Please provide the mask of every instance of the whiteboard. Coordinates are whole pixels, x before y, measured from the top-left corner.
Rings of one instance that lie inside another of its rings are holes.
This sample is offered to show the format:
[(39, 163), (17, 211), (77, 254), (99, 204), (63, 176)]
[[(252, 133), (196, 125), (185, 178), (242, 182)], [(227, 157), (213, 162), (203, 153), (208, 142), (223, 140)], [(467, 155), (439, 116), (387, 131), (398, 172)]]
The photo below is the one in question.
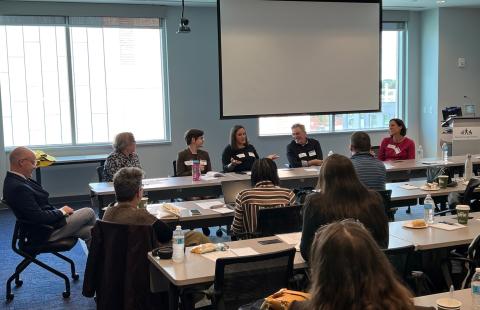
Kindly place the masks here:
[(380, 76), (381, 4), (377, 1), (343, 2), (252, 0), (217, 0), (219, 48), (220, 114), (222, 118), (233, 118), (276, 115), (380, 111)]

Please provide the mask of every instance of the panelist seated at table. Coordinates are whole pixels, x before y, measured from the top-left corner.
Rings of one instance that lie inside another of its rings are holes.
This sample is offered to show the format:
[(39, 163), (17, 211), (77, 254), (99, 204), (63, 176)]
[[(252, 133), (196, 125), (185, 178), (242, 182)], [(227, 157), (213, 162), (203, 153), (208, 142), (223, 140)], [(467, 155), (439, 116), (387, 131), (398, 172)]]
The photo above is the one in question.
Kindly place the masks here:
[(351, 159), (352, 162), (359, 179), (367, 188), (377, 191), (381, 191), (385, 190), (386, 178), (386, 168), (383, 162), (377, 159), (371, 152), (371, 144), (369, 135), (364, 132), (360, 131), (352, 134), (350, 149), (352, 154)]
[(319, 166), (322, 164), (323, 156), (322, 150), (319, 142), (312, 138), (308, 138), (305, 128), (303, 124), (296, 123), (291, 126), (293, 140), (291, 142), (287, 147), (287, 156), (290, 168), (304, 167), (315, 166)]
[(113, 145), (114, 151), (109, 154), (106, 160), (104, 165), (104, 169), (103, 173), (105, 182), (111, 182), (115, 173), (119, 170), (124, 167), (134, 167), (141, 168), (139, 158), (136, 152), (136, 142), (134, 136), (131, 132), (123, 132), (116, 135)]
[[(156, 234), (157, 241), (161, 243), (171, 242), (173, 233), (172, 229), (166, 224), (147, 211), (146, 208), (137, 208), (143, 196), (143, 190), (142, 181), (144, 174), (140, 168), (132, 167), (126, 167), (120, 169), (114, 176), (113, 180), (115, 193), (117, 204), (108, 208), (102, 220), (121, 224), (134, 225), (152, 225)], [(194, 231), (190, 231), (185, 234), (185, 244), (188, 246), (210, 242), (211, 241), (202, 234)]]
[(189, 129), (185, 134), (185, 140), (188, 147), (177, 154), (176, 167), (177, 176), (188, 176), (192, 175), (192, 168), (193, 160), (199, 160), (200, 164), (201, 173), (205, 173), (212, 170), (210, 158), (208, 152), (200, 149), (204, 143), (204, 131), (197, 129)]
[(412, 293), (400, 282), (387, 258), (382, 252), (369, 232), (362, 224), (353, 220), (346, 220), (325, 225), (317, 231), (313, 241), (310, 264), (310, 289), (311, 299), (303, 302), (294, 302), (289, 309), (294, 310), (321, 309), (353, 309), (357, 310), (370, 309), (387, 309), (392, 310), (435, 309), (428, 307), (420, 307), (414, 306)]
[(378, 157), (381, 161), (396, 160), (402, 160), (415, 159), (415, 145), (414, 141), (406, 137), (407, 129), (403, 121), (395, 118), (390, 120), (389, 125), (389, 137), (383, 139), (380, 146), (378, 153)]
[[(230, 144), (226, 146), (222, 154), (222, 158), (223, 170), (226, 172), (239, 172), (251, 170), (254, 162), (259, 156), (254, 146), (248, 142), (246, 130), (242, 125), (235, 125), (230, 132)], [(280, 157), (276, 154), (271, 154), (266, 157), (274, 160)]]
[(305, 201), (303, 211), (303, 224), (300, 248), (302, 256), (305, 260), (309, 260), (310, 249), (315, 233), (319, 227), (332, 222), (344, 219), (351, 218), (358, 220), (364, 224), (370, 231), (381, 248), (387, 248), (389, 239), (388, 230), (388, 219), (385, 213), (382, 199), (378, 193), (368, 189), (362, 184), (358, 178), (351, 161), (347, 157), (337, 154), (333, 154), (325, 159), (320, 171), (318, 183), (317, 187), (319, 192), (308, 195)]
[(232, 230), (233, 234), (240, 238), (243, 234), (256, 232), (257, 224), (257, 213), (260, 208), (270, 207), (287, 206), (295, 203), (295, 194), (289, 189), (279, 187), (279, 180), (276, 163), (269, 158), (257, 159), (253, 164), (251, 176), (251, 181), (253, 188), (244, 190), (239, 193), (236, 198), (234, 218), (232, 226)]
[(15, 215), (17, 219), (27, 221), (36, 224), (42, 224), (52, 226), (54, 229), (49, 236), (37, 236), (39, 239), (53, 241), (69, 237), (77, 237), (83, 239), (89, 248), (92, 235), (90, 232), (96, 221), (96, 217), (94, 211), (90, 208), (82, 208), (75, 211), (68, 206), (64, 206), (58, 209), (52, 206), (49, 201), (49, 193), (42, 188), (40, 184), (31, 179), (32, 173), (36, 168), (37, 159), (33, 151), (25, 147), (17, 147), (9, 154), (10, 167), (10, 171), (8, 171), (4, 181), (3, 194), (4, 199)]

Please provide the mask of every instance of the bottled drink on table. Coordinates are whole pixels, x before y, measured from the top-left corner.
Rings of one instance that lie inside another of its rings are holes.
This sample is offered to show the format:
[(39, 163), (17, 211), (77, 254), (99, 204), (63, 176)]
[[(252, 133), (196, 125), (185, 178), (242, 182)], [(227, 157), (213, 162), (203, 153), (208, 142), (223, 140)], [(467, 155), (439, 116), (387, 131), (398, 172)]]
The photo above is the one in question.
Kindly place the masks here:
[(465, 164), (465, 170), (464, 177), (465, 181), (469, 181), (472, 177), (473, 173), (473, 169), (472, 160), (471, 154), (467, 154)]
[(472, 302), (473, 309), (480, 309), (480, 268), (476, 268), (476, 271), (472, 278), (471, 284)]
[(424, 154), (422, 145), (419, 145), (417, 151), (417, 158), (415, 159), (420, 160), (422, 160), (424, 156), (423, 154)]
[(182, 262), (184, 259), (185, 252), (184, 254), (185, 240), (184, 234), (183, 232), (180, 225), (176, 225), (176, 229), (173, 233), (173, 246), (172, 244), (173, 249), (172, 260), (175, 262)]
[(446, 162), (448, 161), (448, 145), (445, 141), (442, 146), (442, 153), (443, 161)]
[(192, 163), (192, 180), (195, 181), (199, 181), (200, 179), (201, 174), (200, 167), (200, 161), (198, 160), (193, 160)]
[(434, 219), (434, 211), (435, 203), (429, 193), (424, 200), (424, 219), (427, 224), (433, 224), (434, 222), (433, 217)]

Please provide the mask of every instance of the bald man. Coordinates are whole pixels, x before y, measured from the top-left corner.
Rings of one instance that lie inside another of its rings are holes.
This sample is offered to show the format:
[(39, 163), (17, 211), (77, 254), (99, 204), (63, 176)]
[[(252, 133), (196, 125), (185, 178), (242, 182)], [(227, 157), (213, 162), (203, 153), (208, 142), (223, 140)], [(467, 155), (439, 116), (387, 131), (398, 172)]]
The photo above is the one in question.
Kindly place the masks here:
[(36, 158), (34, 152), (25, 147), (17, 147), (11, 152), (9, 157), (10, 163), (10, 171), (8, 171), (4, 181), (3, 196), (6, 201), (18, 219), (40, 224), (45, 224), (54, 227), (54, 230), (48, 238), (49, 241), (53, 241), (67, 237), (77, 237), (83, 239), (89, 247), (91, 236), (90, 231), (96, 220), (95, 214), (91, 208), (83, 208), (75, 211), (67, 205), (57, 209), (49, 204), (49, 193), (42, 188), (39, 184), (31, 179), (33, 171), (36, 169)]

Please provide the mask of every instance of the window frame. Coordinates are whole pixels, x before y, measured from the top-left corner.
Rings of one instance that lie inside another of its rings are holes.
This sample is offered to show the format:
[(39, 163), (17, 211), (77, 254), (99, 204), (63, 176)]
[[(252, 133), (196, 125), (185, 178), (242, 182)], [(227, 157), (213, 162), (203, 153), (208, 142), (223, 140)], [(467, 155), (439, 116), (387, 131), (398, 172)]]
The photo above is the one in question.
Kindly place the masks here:
[[(397, 41), (397, 55), (398, 60), (397, 65), (397, 105), (396, 109), (398, 118), (404, 119), (406, 123), (408, 123), (406, 119), (407, 114), (406, 99), (406, 91), (405, 87), (407, 84), (406, 78), (407, 60), (406, 40), (407, 40), (407, 21), (386, 21), (382, 23), (382, 31), (400, 31)], [(329, 118), (329, 131), (324, 132), (320, 131), (308, 132), (313, 135), (327, 135), (351, 133), (360, 130), (373, 133), (378, 132), (385, 132), (389, 127), (377, 128), (371, 128), (335, 130), (335, 115), (354, 114), (365, 114), (364, 113), (333, 113), (331, 114), (327, 114)], [(262, 134), (260, 131), (260, 127), (261, 116), (258, 119), (257, 133), (259, 138), (278, 137), (291, 136), (291, 133), (271, 134)], [(307, 114), (307, 116), (316, 116), (316, 114)], [(376, 112), (364, 112), (366, 114), (373, 113), (378, 113)]]

